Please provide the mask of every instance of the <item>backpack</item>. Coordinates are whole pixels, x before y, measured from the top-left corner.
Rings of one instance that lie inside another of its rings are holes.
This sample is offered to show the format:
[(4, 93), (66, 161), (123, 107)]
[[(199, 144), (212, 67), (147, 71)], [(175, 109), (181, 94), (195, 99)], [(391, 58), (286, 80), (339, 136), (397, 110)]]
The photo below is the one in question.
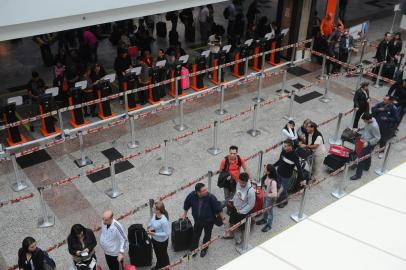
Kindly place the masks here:
[(229, 7), (226, 7), (223, 12), (223, 15), (226, 20), (229, 18), (230, 14)]

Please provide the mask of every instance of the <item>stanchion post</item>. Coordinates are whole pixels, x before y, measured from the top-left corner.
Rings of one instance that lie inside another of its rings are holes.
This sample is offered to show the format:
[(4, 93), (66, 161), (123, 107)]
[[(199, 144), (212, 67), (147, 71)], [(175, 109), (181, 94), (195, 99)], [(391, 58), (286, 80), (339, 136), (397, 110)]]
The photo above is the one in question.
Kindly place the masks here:
[(36, 189), (38, 189), (40, 201), (40, 205), (42, 217), (41, 216), (38, 220), (38, 227), (41, 228), (45, 228), (53, 226), (55, 222), (55, 220), (54, 216), (50, 215), (49, 215), (45, 201), (43, 197), (43, 187), (39, 187)]
[(206, 150), (211, 154), (214, 155), (214, 156), (222, 152), (220, 148), (218, 146), (218, 121), (214, 121), (213, 128), (213, 146)]
[(179, 114), (179, 124), (175, 125), (174, 128), (178, 131), (183, 131), (187, 129), (188, 128), (184, 123), (184, 114), (183, 105), (184, 101), (182, 100), (178, 100)]
[(262, 174), (263, 162), (263, 156), (264, 152), (262, 150), (258, 152), (258, 164), (257, 179), (256, 178), (257, 183), (261, 183)]
[(154, 199), (149, 199), (149, 204), (150, 214), (150, 218), (152, 218), (154, 213), (154, 202), (155, 204)]
[(174, 170), (174, 168), (168, 166), (168, 140), (164, 140), (164, 166), (159, 170), (159, 174), (164, 175), (165, 175), (169, 176), (173, 174)]
[(253, 137), (255, 137), (261, 134), (260, 130), (257, 129), (257, 116), (258, 104), (254, 104), (253, 115), (252, 128), (246, 132), (249, 134)]
[(311, 62), (312, 58), (312, 53), (314, 46), (314, 37), (311, 41), (309, 49), (309, 56), (307, 60), (307, 61)]
[(61, 132), (61, 136), (64, 140), (65, 137), (64, 126), (63, 120), (62, 113), (58, 108), (57, 112), (58, 110), (58, 119), (59, 125)]
[(364, 69), (362, 65), (359, 68), (359, 72), (356, 83), (356, 86), (354, 90), (352, 90), (352, 94), (355, 94), (356, 90), (359, 89), (361, 83), (362, 77), (363, 79), (363, 75)]
[(394, 29), (394, 27), (397, 15), (398, 10), (397, 10), (395, 6), (394, 14), (390, 30), (390, 31), (388, 32), (393, 33)]
[(128, 115), (129, 108), (128, 103), (128, 96), (127, 92), (129, 91), (125, 90), (124, 93), (124, 104), (125, 114)]
[(339, 199), (345, 196), (346, 195), (345, 188), (345, 184), (347, 180), (348, 177), (349, 163), (346, 163), (344, 166), (344, 174), (342, 178), (337, 185), (337, 186), (336, 190), (332, 192), (332, 196), (333, 196), (338, 199)]
[(360, 64), (362, 64), (363, 58), (364, 56), (367, 43), (367, 42), (366, 38), (364, 41), (363, 39), (361, 52), (360, 59)]
[(384, 64), (387, 62), (385, 61), (384, 61), (380, 63), (380, 65), (378, 73), (376, 80), (376, 82), (374, 86), (377, 88), (381, 87), (380, 83), (381, 77), (382, 72)]
[(306, 197), (307, 192), (307, 188), (305, 186), (302, 193), (302, 195), (300, 203), (299, 211), (298, 212), (291, 215), (291, 217), (294, 221), (298, 223), (299, 222), (307, 218), (307, 216), (308, 215), (304, 214), (304, 208), (307, 196)]
[(327, 76), (326, 82), (324, 95), (319, 99), (320, 102), (327, 103), (331, 101), (331, 99), (329, 97), (329, 92), (331, 84), (331, 81), (330, 76)]
[(245, 229), (244, 227), (242, 248), (237, 247), (236, 250), (241, 254), (243, 254), (247, 252), (251, 249), (251, 246), (249, 244), (249, 240), (250, 230), (252, 218), (253, 217), (249, 216), (246, 218)]
[(224, 95), (225, 87), (226, 86), (222, 85), (220, 87), (221, 100), (220, 98), (220, 108), (215, 111), (215, 113), (219, 115), (223, 115), (227, 113), (227, 112), (224, 108)]
[(290, 94), (290, 98), (289, 109), (288, 115), (284, 116), (284, 118), (290, 121), (290, 120), (294, 120), (293, 113), (293, 107), (295, 94), (295, 90), (292, 90)]
[(15, 154), (11, 154), (11, 159), (14, 173), (15, 177), (15, 182), (11, 184), (12, 189), (16, 192), (22, 191), (23, 190), (27, 188), (28, 186), (24, 180), (22, 178), (21, 180), (21, 175), (19, 172), (18, 165), (17, 163)]
[(221, 84), (223, 80), (222, 79), (222, 69), (221, 65), (218, 65), (218, 84)]
[(260, 103), (264, 101), (263, 97), (262, 99), (261, 96), (261, 92), (263, 85), (263, 76), (264, 76), (262, 72), (260, 73), (258, 73), (257, 76), (259, 76), (257, 92), (257, 97), (253, 98), (253, 101), (256, 103)]
[(81, 158), (74, 161), (76, 165), (80, 168), (91, 164), (93, 163), (92, 160), (91, 160), (85, 155), (84, 150), (83, 136), (82, 131), (79, 131), (78, 134), (80, 146), (80, 152)]
[(287, 75), (287, 70), (285, 69), (283, 70), (282, 85), (280, 93), (281, 96), (285, 91), (286, 89)]
[(342, 113), (339, 113), (336, 127), (334, 135), (334, 137), (329, 139), (329, 143), (332, 145), (340, 145), (342, 144), (342, 140), (339, 137), (339, 132), (343, 115)]
[(383, 166), (379, 169), (376, 169), (375, 172), (376, 174), (381, 175), (385, 174), (387, 171), (387, 164), (389, 157), (389, 155), (392, 143), (390, 141), (387, 146), (385, 150), (385, 154), (384, 159), (382, 165)]
[(129, 149), (133, 149), (139, 146), (139, 142), (135, 139), (135, 122), (134, 115), (131, 115), (129, 118), (130, 127), (131, 133), (131, 140), (127, 145), (127, 146)]
[(290, 61), (289, 67), (295, 67), (295, 63), (294, 62), (296, 58), (296, 52), (297, 48), (296, 45), (297, 47), (296, 43), (292, 48), (291, 60)]
[(213, 173), (212, 171), (208, 171), (208, 191), (211, 192), (212, 188), (212, 181)]
[(188, 270), (192, 270), (193, 268), (193, 262), (192, 258), (193, 260), (192, 254), (188, 254), (187, 257), (188, 263), (187, 268)]
[(351, 64), (352, 56), (352, 49), (350, 49), (348, 53), (347, 64)]
[(124, 193), (118, 190), (118, 187), (116, 181), (116, 177), (115, 166), (116, 162), (115, 161), (111, 161), (110, 164), (110, 171), (111, 189), (107, 190), (106, 193), (110, 198), (116, 198)]
[(326, 60), (326, 56), (324, 53), (322, 63), (321, 73), (322, 74), (317, 77), (317, 78), (321, 80), (324, 80), (326, 77), (325, 70), (326, 72), (326, 64), (327, 58)]
[(248, 70), (248, 66), (249, 62), (248, 57), (247, 55), (244, 65), (245, 63), (244, 72), (244, 76), (247, 81), (249, 73)]

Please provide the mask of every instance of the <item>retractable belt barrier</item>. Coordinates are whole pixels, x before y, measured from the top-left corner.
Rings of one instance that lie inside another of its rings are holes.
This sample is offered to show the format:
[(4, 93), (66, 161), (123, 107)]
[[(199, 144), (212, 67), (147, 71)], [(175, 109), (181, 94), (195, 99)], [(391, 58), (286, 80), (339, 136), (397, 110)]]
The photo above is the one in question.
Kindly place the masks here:
[[(163, 201), (186, 189), (199, 182), (200, 182), (206, 178), (208, 178), (218, 174), (220, 171), (214, 171), (214, 173), (209, 172), (209, 173), (204, 174), (199, 177), (195, 178), (182, 186), (157, 198), (157, 200)], [(130, 216), (135, 214), (140, 211), (149, 207), (149, 201), (148, 201), (122, 214), (117, 216), (117, 220), (122, 220)], [(51, 252), (65, 245), (67, 240), (63, 240), (44, 250), (48, 252)], [(270, 146), (263, 150), (264, 153), (268, 153), (282, 145), (283, 141), (281, 141)], [(327, 124), (335, 120), (339, 116), (335, 116), (322, 122), (318, 125), (319, 127)], [(248, 161), (253, 159), (259, 155), (259, 151), (245, 158)], [(234, 229), (245, 223), (244, 220), (239, 223), (235, 224), (232, 228), (228, 229)], [(101, 226), (97, 226), (93, 228), (93, 232), (97, 232), (101, 230)], [(127, 160), (127, 156), (116, 160), (116, 162)], [(96, 168), (92, 170), (100, 170), (104, 168), (102, 164)], [(9, 270), (13, 270), (19, 267), (16, 265), (7, 269)], [(354, 110), (352, 109), (342, 115), (348, 115)], [(65, 182), (74, 181), (67, 178)], [(73, 176), (71, 179), (76, 179), (80, 177)], [(406, 139), (406, 136), (401, 139), (403, 140)], [(56, 186), (64, 184), (60, 183)], [(45, 190), (48, 187), (44, 187)], [(168, 268), (162, 268), (165, 269), (170, 269)], [(152, 149), (148, 151), (153, 151)], [(253, 213), (252, 215), (257, 214)], [(136, 154), (133, 155), (136, 156)], [(198, 251), (200, 247), (199, 246)], [(176, 264), (177, 265), (181, 263)]]

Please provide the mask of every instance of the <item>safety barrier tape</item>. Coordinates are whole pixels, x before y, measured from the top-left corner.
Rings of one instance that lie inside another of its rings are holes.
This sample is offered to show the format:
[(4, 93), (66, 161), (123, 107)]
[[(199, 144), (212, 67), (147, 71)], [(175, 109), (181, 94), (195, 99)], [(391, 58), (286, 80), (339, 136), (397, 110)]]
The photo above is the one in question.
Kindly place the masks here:
[(203, 70), (169, 79), (156, 83), (123, 92), (113, 94), (109, 96), (101, 98), (75, 105), (69, 106), (56, 110), (17, 121), (15, 122), (0, 126), (0, 131), (10, 127), (15, 127), (20, 125), (25, 124), (44, 118), (54, 115), (58, 114), (58, 112), (65, 112), (95, 104), (109, 100), (115, 99), (122, 96), (126, 94), (130, 94), (148, 90), (151, 86), (152, 88), (156, 87), (166, 85), (178, 80), (185, 78), (190, 78), (206, 73), (233, 65), (245, 62), (257, 57), (268, 54), (285, 50), (289, 48), (303, 46), (307, 43), (311, 42), (313, 39), (310, 39), (288, 45), (268, 51), (264, 53), (263, 52), (253, 55), (237, 60), (226, 63), (215, 67), (207, 68)]
[(12, 199), (4, 201), (0, 201), (0, 208), (6, 205), (10, 205), (26, 200), (31, 198), (35, 196), (34, 195), (33, 193), (29, 193), (29, 194), (21, 196), (17, 198)]

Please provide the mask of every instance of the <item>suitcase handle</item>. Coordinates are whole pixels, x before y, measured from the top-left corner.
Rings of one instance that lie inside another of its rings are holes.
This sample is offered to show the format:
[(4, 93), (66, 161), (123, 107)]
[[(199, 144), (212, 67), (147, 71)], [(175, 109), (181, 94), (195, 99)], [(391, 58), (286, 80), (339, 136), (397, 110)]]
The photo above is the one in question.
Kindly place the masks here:
[(179, 221), (179, 227), (181, 231), (182, 228), (182, 222), (187, 222), (188, 218), (186, 216), (185, 220), (184, 220), (180, 218)]

